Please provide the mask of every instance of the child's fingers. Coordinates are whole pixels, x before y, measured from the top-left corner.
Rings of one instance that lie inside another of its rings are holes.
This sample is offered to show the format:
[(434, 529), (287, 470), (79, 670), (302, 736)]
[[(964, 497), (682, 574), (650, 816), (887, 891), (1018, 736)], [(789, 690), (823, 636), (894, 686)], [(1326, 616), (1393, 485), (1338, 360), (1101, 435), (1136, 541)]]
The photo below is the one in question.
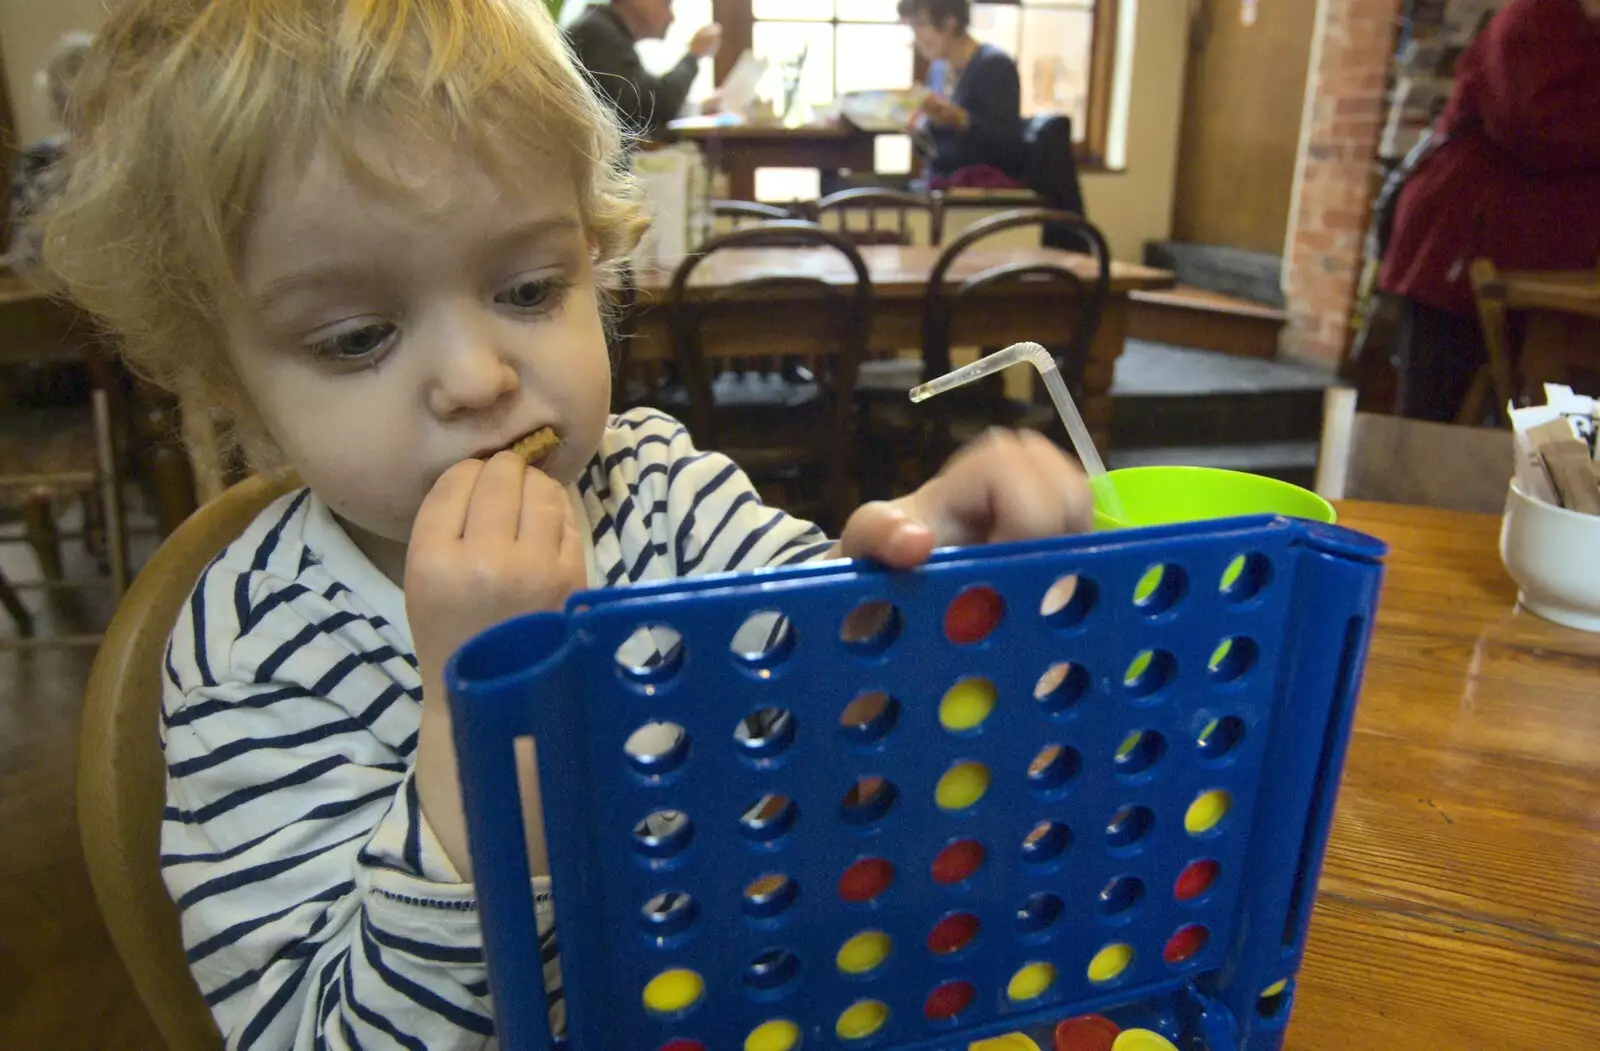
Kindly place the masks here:
[(479, 475), (467, 512), (463, 536), (470, 539), (513, 538), (518, 528), (522, 503), (522, 480), (528, 469), (522, 458), (508, 451), (501, 451), (490, 458)]
[(1077, 461), (1054, 443), (1036, 432), (1027, 431), (1021, 435), (1025, 450), (1040, 469), (1043, 480), (1043, 491), (1059, 503), (1057, 509), (1062, 518), (1056, 532), (1088, 532), (1093, 526), (1093, 493), (1085, 473)]
[(522, 489), (517, 534), (519, 540), (528, 541), (553, 551), (560, 541), (563, 524), (572, 518), (571, 502), (566, 492), (559, 484), (538, 470), (527, 470), (522, 479)]
[(911, 568), (925, 562), (935, 545), (935, 534), (928, 524), (918, 520), (901, 507), (891, 503), (875, 502), (862, 505), (849, 519), (839, 541), (840, 556), (851, 558), (870, 558), (894, 568)]
[(467, 511), (473, 490), (485, 464), (477, 460), (466, 460), (452, 466), (441, 475), (423, 501), (413, 522), (411, 543), (458, 539), (463, 535)]

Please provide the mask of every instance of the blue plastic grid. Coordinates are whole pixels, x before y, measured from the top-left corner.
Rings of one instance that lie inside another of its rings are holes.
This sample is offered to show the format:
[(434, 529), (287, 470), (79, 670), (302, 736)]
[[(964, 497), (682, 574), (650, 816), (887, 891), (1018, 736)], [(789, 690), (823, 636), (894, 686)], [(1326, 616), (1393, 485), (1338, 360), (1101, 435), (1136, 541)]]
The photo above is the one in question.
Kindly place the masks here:
[[(732, 1051), (766, 1021), (792, 1021), (805, 1048), (940, 1049), (1090, 1011), (1134, 1010), (1138, 1021), (1190, 1048), (1276, 1051), (1282, 1041), (1381, 576), (1381, 543), (1337, 527), (1262, 517), (943, 552), (915, 573), (845, 563), (689, 580), (576, 595), (566, 613), (521, 617), (471, 640), (449, 667), (457, 742), (501, 1047), (545, 1051), (551, 1046), (511, 746), (518, 735), (538, 740), (571, 1048), (653, 1051), (681, 1039)], [(955, 733), (940, 722), (941, 700), (952, 685), (975, 678), (993, 684), (996, 704), (979, 727)], [(681, 968), (699, 975), (705, 993), (691, 1009), (654, 1015), (641, 997), (652, 977)], [(959, 763), (983, 763), (990, 785), (976, 805), (951, 813), (934, 802), (940, 777)], [(889, 957), (866, 975), (844, 974), (835, 958), (848, 938), (874, 930), (889, 938)], [(870, 902), (843, 900), (840, 876), (867, 859), (891, 864), (893, 882)], [(952, 885), (933, 878), (935, 856), (963, 839), (983, 845), (982, 867)], [(946, 634), (952, 601), (971, 614), (1004, 605), (998, 624), (981, 642), (957, 643)], [(977, 919), (978, 935), (958, 952), (932, 952), (929, 933), (953, 914)], [(841, 1038), (837, 1020), (861, 1000), (881, 1004), (887, 1019), (866, 1039)], [(861, 606), (895, 612), (885, 636), (847, 643), (841, 625)], [(1191, 835), (1185, 815), (1200, 795), (1227, 792), (1228, 814), (1212, 831)], [(924, 1010), (933, 989), (968, 982), (973, 999), (955, 1018), (929, 1019)], [(1045, 994), (1018, 1003), (1007, 994), (1012, 975), (1037, 962), (1055, 968)], [(1180, 902), (1176, 881), (1195, 862), (1215, 862), (1218, 874), (1203, 895)], [(1133, 960), (1113, 981), (1090, 981), (1091, 959), (1120, 944)], [(1167, 962), (1169, 938), (1198, 926), (1208, 939), (1188, 960)], [(1070, 578), (1073, 600), (1047, 617), (1057, 598)], [(890, 696), (893, 714), (861, 722)], [(644, 738), (669, 745), (642, 756)]]

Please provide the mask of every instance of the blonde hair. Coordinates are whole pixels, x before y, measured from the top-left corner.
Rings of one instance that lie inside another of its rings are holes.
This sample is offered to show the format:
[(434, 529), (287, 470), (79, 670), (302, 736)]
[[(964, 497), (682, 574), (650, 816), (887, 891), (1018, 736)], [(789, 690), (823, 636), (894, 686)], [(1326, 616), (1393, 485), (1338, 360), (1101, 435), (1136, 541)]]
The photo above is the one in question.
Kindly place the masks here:
[(395, 184), (394, 176), (364, 164), (352, 138), (363, 126), (424, 135), (471, 150), (484, 164), (496, 164), (537, 151), (563, 153), (572, 173), (583, 223), (603, 262), (619, 260), (637, 244), (642, 228), (616, 119), (592, 91), (539, 0), (133, 0), (115, 11), (98, 34), (74, 91), (69, 124), (74, 136), (68, 183), (45, 219), (46, 257), (70, 295), (120, 337), (123, 354), (136, 371), (166, 389), (198, 395), (246, 422), (253, 416), (226, 354), (223, 309), (240, 295), (237, 263), (263, 172), (280, 150), (301, 158), (326, 141), (362, 181)]

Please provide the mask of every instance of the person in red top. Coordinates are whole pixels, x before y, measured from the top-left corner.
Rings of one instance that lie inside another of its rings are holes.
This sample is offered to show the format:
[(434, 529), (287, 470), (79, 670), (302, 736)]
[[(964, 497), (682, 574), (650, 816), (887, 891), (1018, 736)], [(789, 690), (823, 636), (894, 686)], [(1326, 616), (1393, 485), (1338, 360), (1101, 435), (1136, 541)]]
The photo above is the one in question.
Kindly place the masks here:
[(1398, 202), (1392, 238), (1379, 277), (1380, 288), (1402, 298), (1400, 413), (1414, 418), (1453, 421), (1485, 353), (1467, 270), (1476, 258), (1488, 258), (1503, 270), (1580, 270), (1600, 264), (1600, 0), (1515, 0), (1490, 22), (1459, 60), (1455, 91), (1437, 126), (1449, 139), (1410, 176)]

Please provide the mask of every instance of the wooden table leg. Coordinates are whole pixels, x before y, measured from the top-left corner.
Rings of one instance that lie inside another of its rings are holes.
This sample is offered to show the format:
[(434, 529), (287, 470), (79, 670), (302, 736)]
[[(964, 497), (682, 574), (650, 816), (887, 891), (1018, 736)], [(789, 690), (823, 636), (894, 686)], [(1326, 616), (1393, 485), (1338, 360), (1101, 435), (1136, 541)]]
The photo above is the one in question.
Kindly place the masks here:
[(1129, 321), (1129, 299), (1125, 295), (1108, 297), (1093, 343), (1090, 348), (1083, 378), (1084, 402), (1080, 409), (1100, 455), (1104, 457), (1110, 452), (1113, 409), (1111, 391), (1117, 361), (1125, 347)]
[(34, 628), (32, 617), (7, 579), (0, 572), (0, 604), (11, 616), (16, 623), (18, 634), (25, 639), (33, 636)]
[[(23, 514), (27, 540), (34, 549), (44, 578), (49, 581), (60, 581), (63, 576), (62, 560), (59, 531), (54, 516), (54, 504), (49, 494), (35, 492), (28, 495), (23, 504)], [(89, 532), (88, 523), (85, 523), (85, 534)]]

